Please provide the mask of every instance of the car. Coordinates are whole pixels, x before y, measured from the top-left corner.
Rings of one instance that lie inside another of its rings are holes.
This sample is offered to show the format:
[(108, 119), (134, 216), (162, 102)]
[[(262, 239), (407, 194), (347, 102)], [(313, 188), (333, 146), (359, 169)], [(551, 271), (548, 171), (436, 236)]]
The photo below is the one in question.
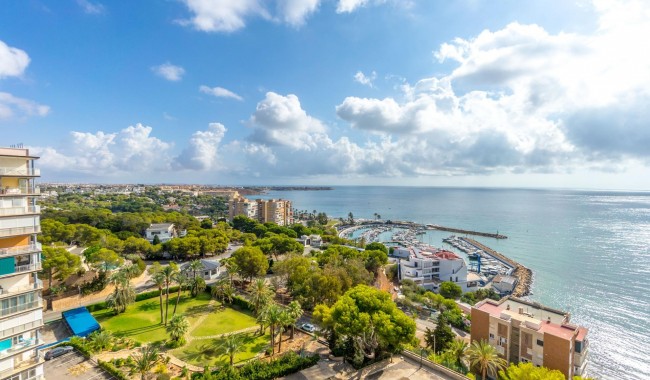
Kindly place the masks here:
[(301, 328), (306, 331), (311, 333), (315, 332), (316, 329), (315, 326), (309, 323), (305, 323), (301, 325)]
[(49, 360), (63, 355), (67, 353), (71, 352), (75, 349), (71, 346), (62, 346), (52, 349), (45, 354), (45, 360)]

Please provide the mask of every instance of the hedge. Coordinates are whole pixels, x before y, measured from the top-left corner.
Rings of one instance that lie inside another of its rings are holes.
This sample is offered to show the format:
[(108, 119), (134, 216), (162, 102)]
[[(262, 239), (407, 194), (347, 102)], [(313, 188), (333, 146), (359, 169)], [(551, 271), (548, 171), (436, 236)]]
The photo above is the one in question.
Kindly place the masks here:
[[(159, 290), (153, 290), (155, 291), (144, 292), (136, 295), (135, 302), (149, 299), (154, 298), (159, 296)], [(108, 304), (104, 301), (98, 302), (100, 303), (93, 304), (86, 306), (89, 312), (93, 312), (103, 310), (108, 308)], [(178, 286), (173, 287), (169, 287), (170, 294), (178, 292)], [(162, 290), (165, 291), (165, 289)]]
[(310, 367), (316, 364), (319, 360), (319, 355), (316, 354), (305, 357), (300, 356), (294, 352), (288, 352), (279, 358), (268, 363), (258, 360), (250, 362), (240, 368), (228, 367), (209, 373), (196, 373), (192, 375), (192, 380), (270, 380), (289, 375)]
[(119, 380), (130, 380), (130, 378), (121, 371), (115, 366), (112, 363), (100, 360), (97, 360), (98, 366)]
[(89, 349), (83, 344), (70, 340), (72, 341), (63, 342), (54, 346), (53, 349), (54, 347), (67, 346), (71, 346), (88, 359), (91, 357), (91, 353)]

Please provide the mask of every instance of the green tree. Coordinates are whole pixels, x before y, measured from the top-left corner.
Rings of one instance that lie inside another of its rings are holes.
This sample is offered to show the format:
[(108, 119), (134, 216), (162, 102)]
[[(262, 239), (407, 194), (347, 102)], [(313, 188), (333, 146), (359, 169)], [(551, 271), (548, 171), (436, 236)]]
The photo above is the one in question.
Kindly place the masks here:
[(129, 281), (129, 277), (125, 271), (117, 271), (111, 275), (109, 282), (115, 287), (113, 293), (108, 296), (107, 301), (108, 306), (112, 308), (116, 314), (126, 311), (127, 306), (135, 301), (135, 291)]
[(402, 348), (402, 344), (413, 342), (415, 335), (415, 322), (398, 309), (388, 293), (366, 285), (358, 285), (348, 291), (330, 308), (325, 305), (318, 305), (314, 312), (314, 319), (323, 327), (331, 331), (335, 331), (339, 339), (344, 341), (349, 339), (353, 342), (357, 355), (362, 355), (369, 359), (373, 359), (379, 351), (397, 352)]
[(268, 286), (263, 278), (258, 278), (249, 285), (248, 289), (249, 295), (249, 299), (253, 306), (254, 311), (256, 315), (273, 299), (273, 292)]
[(379, 242), (373, 242), (371, 243), (370, 243), (365, 246), (365, 250), (378, 250), (383, 252), (387, 254), (389, 253), (388, 248), (383, 244)]
[(172, 262), (169, 265), (162, 267), (161, 272), (163, 274), (165, 287), (165, 313), (164, 324), (167, 325), (168, 319), (169, 294), (170, 287), (174, 280), (178, 271), (176, 264)]
[(565, 377), (563, 373), (557, 370), (552, 370), (545, 367), (537, 367), (531, 363), (526, 363), (512, 364), (511, 362), (510, 366), (499, 371), (499, 378), (503, 380), (565, 380)]
[(152, 245), (157, 245), (161, 244), (161, 241), (158, 235), (154, 235), (154, 238), (152, 240)]
[(231, 303), (233, 299), (234, 289), (231, 283), (227, 279), (223, 278), (224, 279), (219, 279), (216, 283), (212, 285), (211, 290), (211, 295), (216, 299), (222, 302), (226, 302)]
[(209, 218), (205, 218), (207, 219), (202, 220), (200, 224), (200, 227), (204, 229), (212, 229), (212, 227), (213, 221)]
[(290, 339), (293, 340), (294, 338), (295, 331), (295, 327), (297, 322), (303, 314), (303, 310), (299, 302), (294, 300), (288, 305), (287, 310), (292, 319), (291, 326), (291, 334)]
[(234, 363), (234, 356), (238, 353), (242, 351), (244, 346), (244, 340), (242, 335), (233, 333), (226, 336), (223, 341), (219, 348), (222, 355), (227, 355), (229, 358), (229, 363), (232, 367)]
[(498, 356), (497, 350), (486, 341), (482, 340), (483, 341), (474, 341), (471, 346), (467, 349), (466, 354), (468, 360), (470, 364), (470, 367), (476, 369), (481, 374), (482, 380), (485, 380), (486, 376), (488, 373), (492, 376), (496, 376), (498, 371), (505, 368), (507, 364), (505, 360)]
[(49, 283), (49, 288), (52, 288), (52, 281), (55, 277), (58, 281), (63, 281), (72, 274), (78, 271), (81, 267), (81, 262), (80, 257), (73, 254), (62, 248), (55, 248), (44, 246), (43, 249), (43, 254), (44, 258), (42, 264), (43, 271), (48, 279)]
[(132, 376), (136, 374), (140, 375), (141, 380), (145, 380), (146, 376), (153, 367), (161, 361), (161, 357), (158, 350), (155, 346), (149, 345), (140, 348), (139, 352), (136, 353), (131, 356), (132, 360), (132, 364), (130, 373)]
[(182, 344), (184, 341), (184, 336), (187, 332), (190, 326), (189, 322), (188, 322), (186, 317), (182, 315), (174, 315), (170, 320), (168, 325), (166, 326), (166, 330), (169, 334), (172, 341), (178, 344), (178, 343)]
[(116, 268), (120, 266), (124, 263), (124, 259), (120, 256), (114, 251), (106, 248), (101, 248), (96, 252), (92, 254), (89, 258), (89, 262), (92, 267), (96, 270), (101, 271), (107, 271)]
[(162, 272), (162, 267), (159, 262), (154, 262), (148, 271), (151, 276), (151, 280), (156, 286), (158, 288), (159, 296), (160, 317), (161, 319), (160, 324), (164, 324), (163, 305), (163, 291), (165, 283), (165, 276)]
[(231, 258), (237, 266), (238, 273), (242, 278), (246, 278), (250, 280), (255, 277), (264, 275), (268, 269), (269, 265), (267, 258), (259, 248), (255, 247), (243, 247), (238, 249), (232, 254)]
[(97, 331), (92, 333), (89, 337), (90, 345), (94, 351), (99, 352), (110, 349), (112, 345), (113, 340), (113, 336), (109, 331), (105, 330)]
[(440, 285), (440, 289), (439, 293), (445, 298), (450, 299), (455, 299), (459, 298), (462, 294), (462, 288), (457, 284), (453, 282), (449, 281), (445, 281)]
[(468, 344), (464, 341), (459, 339), (454, 339), (449, 346), (448, 349), (449, 352), (454, 359), (454, 363), (455, 363), (457, 367), (462, 368), (463, 366), (463, 359), (465, 356), (468, 348)]
[(190, 280), (186, 275), (186, 274), (180, 271), (175, 274), (174, 280), (178, 286), (177, 295), (172, 315), (175, 316), (176, 314), (177, 308), (179, 303), (182, 290), (189, 284), (190, 284)]
[[(455, 338), (454, 334), (447, 322), (447, 321), (442, 313), (439, 313), (437, 320), (437, 324), (433, 334), (435, 337), (435, 346), (430, 347), (437, 353), (439, 353), (449, 348), (449, 347)], [(427, 345), (429, 342), (427, 339)]]

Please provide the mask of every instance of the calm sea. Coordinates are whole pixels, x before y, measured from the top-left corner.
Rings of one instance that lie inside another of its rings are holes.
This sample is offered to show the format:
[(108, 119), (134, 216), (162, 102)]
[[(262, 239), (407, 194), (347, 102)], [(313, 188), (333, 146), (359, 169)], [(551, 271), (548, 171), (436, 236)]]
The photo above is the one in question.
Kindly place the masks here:
[[(333, 217), (346, 217), (351, 211), (355, 218), (374, 218), (376, 212), (382, 219), (405, 220), (508, 235), (507, 241), (476, 237), (476, 239), (520, 262), (534, 271), (533, 295), (528, 298), (555, 308), (570, 311), (572, 322), (589, 327), (590, 359), (587, 369), (588, 375), (604, 379), (650, 379), (650, 193), (499, 189), (388, 187), (338, 187), (329, 191), (289, 191), (268, 193), (263, 198), (283, 198), (292, 200), (296, 209), (324, 212)], [(442, 246), (441, 239), (450, 233), (433, 232), (425, 237), (431, 245)]]

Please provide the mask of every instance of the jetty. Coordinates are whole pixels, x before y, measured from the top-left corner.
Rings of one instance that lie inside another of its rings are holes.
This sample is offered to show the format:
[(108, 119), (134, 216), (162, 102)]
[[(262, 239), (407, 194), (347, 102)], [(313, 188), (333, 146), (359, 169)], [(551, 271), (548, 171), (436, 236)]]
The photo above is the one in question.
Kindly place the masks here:
[(532, 270), (494, 250), (470, 238), (463, 237), (462, 240), (470, 244), (483, 251), (502, 262), (506, 263), (514, 268), (512, 275), (518, 279), (517, 284), (512, 294), (514, 297), (522, 297), (530, 294), (533, 276), (532, 275)]
[(490, 233), (474, 231), (442, 226), (438, 225), (431, 224), (427, 224), (426, 227), (430, 229), (451, 232), (459, 234), (471, 235), (487, 237), (498, 239), (507, 239), (507, 236), (496, 233)]

